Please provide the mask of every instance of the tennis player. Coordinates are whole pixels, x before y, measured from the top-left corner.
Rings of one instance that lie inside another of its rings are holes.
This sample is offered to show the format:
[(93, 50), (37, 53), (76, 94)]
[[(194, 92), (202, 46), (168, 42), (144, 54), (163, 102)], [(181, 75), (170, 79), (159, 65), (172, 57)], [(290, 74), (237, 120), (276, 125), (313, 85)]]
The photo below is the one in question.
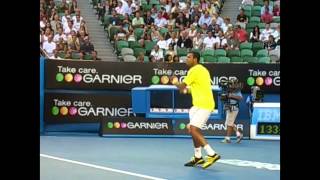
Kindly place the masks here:
[[(189, 68), (187, 75), (182, 83), (177, 82), (175, 85), (179, 88), (180, 93), (187, 93), (187, 85), (191, 93), (193, 105), (189, 111), (190, 122), (187, 127), (189, 127), (189, 132), (192, 136), (194, 147), (194, 155), (189, 162), (186, 163), (185, 166), (195, 166), (201, 163), (203, 170), (207, 168), (217, 161), (220, 157), (211, 147), (207, 142), (202, 133), (200, 129), (204, 126), (208, 119), (215, 106), (211, 85), (211, 77), (209, 72), (203, 65), (199, 64), (200, 57), (199, 53), (195, 52), (188, 53), (186, 63)], [(202, 158), (201, 147), (205, 150), (207, 155), (206, 159)]]

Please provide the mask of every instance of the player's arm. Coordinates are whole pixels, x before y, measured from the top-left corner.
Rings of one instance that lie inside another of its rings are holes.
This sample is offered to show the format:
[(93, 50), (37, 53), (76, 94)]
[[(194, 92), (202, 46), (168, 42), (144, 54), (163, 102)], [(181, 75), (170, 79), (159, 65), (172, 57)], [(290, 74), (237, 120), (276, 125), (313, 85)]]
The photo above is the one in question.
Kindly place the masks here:
[(180, 93), (184, 93), (184, 94), (188, 93), (188, 91), (187, 86), (193, 83), (191, 82), (194, 82), (195, 76), (195, 75), (192, 71), (188, 71), (188, 73), (184, 80), (180, 83), (181, 82), (177, 82), (173, 85), (177, 86), (178, 90), (179, 88)]
[(182, 82), (180, 83), (178, 82), (174, 84), (179, 90), (180, 93), (186, 93), (187, 87), (186, 83)]

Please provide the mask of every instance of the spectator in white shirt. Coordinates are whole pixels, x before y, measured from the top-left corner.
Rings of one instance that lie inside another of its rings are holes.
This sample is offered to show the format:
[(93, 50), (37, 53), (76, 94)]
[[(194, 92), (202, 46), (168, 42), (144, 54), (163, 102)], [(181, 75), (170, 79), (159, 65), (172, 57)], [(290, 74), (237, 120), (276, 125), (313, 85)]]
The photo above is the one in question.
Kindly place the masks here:
[(266, 24), (265, 27), (266, 28), (262, 31), (261, 35), (261, 39), (260, 40), (264, 42), (267, 42), (269, 38), (269, 37), (274, 31), (274, 30), (270, 28), (270, 24)]
[(279, 24), (276, 29), (271, 35), (274, 37), (275, 41), (275, 42), (279, 42), (277, 41), (280, 40), (280, 24)]
[(63, 15), (61, 19), (62, 21), (63, 26), (65, 24), (67, 24), (67, 18), (71, 18), (70, 14), (68, 10), (65, 10), (65, 12), (64, 17)]
[(265, 12), (268, 7), (269, 12), (272, 14), (273, 10), (273, 6), (269, 5), (269, 0), (264, 0), (264, 5), (261, 9), (261, 14), (262, 16)]
[(138, 10), (138, 8), (135, 3), (132, 2), (132, 0), (128, 0), (128, 12), (126, 12), (130, 15)]
[(193, 39), (196, 35), (197, 34), (197, 30), (196, 30), (194, 25), (189, 26), (191, 27), (188, 33), (188, 36), (192, 41)]
[(230, 17), (225, 17), (224, 22), (226, 26), (226, 31), (224, 31), (225, 34), (228, 30), (230, 26), (231, 28), (233, 25), (231, 22), (231, 21)]
[(77, 30), (75, 31), (78, 32), (79, 31), (82, 20), (80, 16), (78, 15), (77, 14), (75, 20), (73, 20), (73, 29)]
[(56, 42), (56, 43), (60, 41), (60, 39), (61, 39), (66, 42), (67, 40), (67, 36), (63, 33), (63, 29), (60, 27), (58, 30), (58, 32), (54, 37), (53, 41)]
[(152, 49), (150, 56), (151, 54), (151, 58), (149, 59), (154, 59), (156, 63), (157, 62), (163, 62), (164, 60), (163, 50), (158, 47), (160, 46), (156, 45), (155, 44), (154, 49)]
[(50, 35), (51, 37), (53, 34), (53, 33), (50, 28), (46, 28), (44, 34), (43, 33), (41, 42), (43, 43), (48, 41)]
[(162, 12), (160, 11), (157, 16), (154, 20), (154, 24), (159, 28), (165, 27), (167, 24), (167, 20), (163, 17), (162, 16)]
[(195, 36), (193, 39), (193, 48), (196, 49), (200, 49), (201, 51), (203, 43), (203, 39), (200, 32), (197, 32), (196, 38)]
[(166, 40), (165, 41), (163, 36), (158, 37), (160, 38), (158, 42), (157, 41), (157, 45), (158, 45), (160, 49), (164, 49), (167, 50), (168, 48), (168, 46)]
[[(83, 19), (83, 17), (79, 15), (81, 14), (79, 13), (77, 14), (76, 15), (72, 17), (72, 21), (74, 22), (79, 21), (81, 22)], [(77, 12), (79, 12), (78, 10)]]
[(69, 19), (68, 24), (65, 28), (64, 26), (64, 33), (67, 35), (69, 35), (71, 32), (72, 31), (78, 32), (77, 31), (73, 26), (73, 22), (70, 20)]
[(244, 5), (249, 5), (253, 6), (254, 5), (254, 1), (252, 0), (243, 0), (242, 3)]
[(129, 9), (129, 6), (127, 0), (119, 0), (121, 1), (126, 12), (124, 13), (128, 13)]
[(209, 14), (208, 11), (205, 11), (205, 13), (201, 15), (200, 20), (199, 18), (199, 23), (197, 23), (201, 26), (204, 26), (202, 25), (207, 24), (208, 27), (211, 23), (212, 19)]
[(45, 16), (41, 18), (43, 19), (40, 21), (40, 28), (42, 28), (42, 29), (46, 27), (47, 19)]
[(223, 31), (220, 30), (218, 34), (219, 34), (219, 40), (220, 40), (219, 44), (219, 48), (222, 49), (226, 49), (228, 47), (227, 42), (227, 40), (224, 35)]
[(219, 45), (220, 41), (219, 37), (213, 37), (212, 33), (210, 30), (208, 33), (208, 37), (204, 38), (203, 44), (205, 49), (212, 49), (219, 48)]
[(166, 3), (165, 7), (165, 11), (169, 14), (171, 12), (172, 4), (171, 0), (167, 0)]
[(48, 56), (53, 56), (53, 53), (56, 48), (56, 43), (52, 41), (53, 39), (52, 35), (51, 37), (50, 35), (48, 38), (48, 41), (43, 43), (43, 48), (48, 54)]
[(171, 35), (171, 36), (168, 40), (167, 38), (167, 42), (166, 40), (168, 46), (172, 45), (175, 50), (176, 50), (177, 46), (178, 38), (177, 39), (177, 35), (174, 31)]
[(213, 16), (213, 18), (217, 19), (216, 20), (216, 24), (217, 24), (221, 27), (224, 22), (223, 18), (216, 13), (214, 13)]
[(124, 16), (127, 11), (125, 8), (125, 6), (124, 6), (122, 1), (120, 1), (119, 0), (118, 5), (115, 9), (115, 12), (116, 10), (117, 14), (120, 14)]

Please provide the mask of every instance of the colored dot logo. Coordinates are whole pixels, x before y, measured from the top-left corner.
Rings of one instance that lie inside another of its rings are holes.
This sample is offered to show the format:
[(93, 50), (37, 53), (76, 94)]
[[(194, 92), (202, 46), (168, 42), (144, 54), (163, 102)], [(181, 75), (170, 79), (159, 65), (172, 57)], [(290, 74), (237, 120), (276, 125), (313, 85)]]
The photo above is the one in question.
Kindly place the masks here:
[(162, 76), (161, 79), (161, 83), (164, 84), (168, 84), (169, 80), (169, 77), (167, 76)]
[(114, 125), (115, 128), (120, 128), (120, 123), (119, 122), (115, 122)]
[(78, 83), (82, 80), (82, 75), (80, 74), (75, 74), (74, 77), (74, 81)]
[(266, 79), (265, 77), (265, 85), (270, 86), (272, 83), (272, 78), (271, 77), (267, 77)]
[(179, 82), (179, 80), (177, 76), (172, 76), (170, 77), (166, 75), (162, 76), (160, 76), (154, 75), (151, 80), (152, 84), (158, 84), (160, 83), (165, 85), (171, 83), (171, 84), (175, 84)]
[(117, 122), (108, 122), (106, 126), (107, 126), (107, 128), (111, 129), (114, 128), (118, 128), (116, 129), (121, 128), (126, 128), (127, 126), (128, 125), (124, 122), (121, 123)]
[(153, 84), (157, 84), (161, 81), (160, 80), (159, 76), (155, 76), (157, 75), (153, 76), (151, 80)]
[(67, 73), (69, 74), (66, 74), (64, 78), (66, 82), (71, 82), (73, 79), (73, 75), (71, 73)]
[(68, 113), (68, 108), (64, 106), (65, 107), (61, 107), (60, 110), (60, 114), (63, 115), (67, 115)]
[(175, 76), (174, 75), (171, 79), (171, 84), (175, 84), (178, 83), (178, 78)]
[(258, 77), (257, 79), (256, 77), (256, 84), (259, 86), (263, 85), (264, 81), (262, 77)]
[(255, 81), (253, 77), (249, 77), (247, 80), (247, 84), (250, 86), (254, 85)]
[(51, 111), (53, 116), (54, 115), (55, 116), (59, 114), (59, 108), (55, 106), (51, 108), (53, 109)]
[(121, 124), (121, 128), (126, 128), (127, 126), (127, 124), (123, 122)]
[(113, 123), (112, 122), (108, 122), (107, 125), (108, 128), (111, 129), (113, 128)]
[(73, 107), (70, 107), (69, 110), (69, 114), (73, 116), (77, 114), (77, 108)]
[(63, 81), (64, 77), (62, 73), (57, 73), (56, 76), (56, 81), (60, 82)]
[(81, 82), (83, 78), (81, 74), (76, 74), (74, 75), (70, 73), (65, 74), (65, 75), (61, 73), (57, 73), (56, 76), (56, 81), (58, 82), (62, 82), (64, 80), (67, 82), (71, 82), (73, 81), (77, 83)]
[(253, 77), (248, 77), (247, 80), (247, 84), (250, 86), (256, 85), (260, 86), (264, 85), (269, 86), (273, 85), (274, 81), (272, 77), (256, 77), (256, 79)]
[(186, 128), (186, 125), (183, 123), (182, 122), (179, 126), (179, 129), (182, 130)]

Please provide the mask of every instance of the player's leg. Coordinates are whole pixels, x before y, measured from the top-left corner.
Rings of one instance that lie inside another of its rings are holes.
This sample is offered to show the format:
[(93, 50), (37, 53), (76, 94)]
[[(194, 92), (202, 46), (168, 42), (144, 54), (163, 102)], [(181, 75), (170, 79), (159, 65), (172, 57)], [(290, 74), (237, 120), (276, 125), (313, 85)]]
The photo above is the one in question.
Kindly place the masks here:
[(211, 147), (207, 142), (202, 133), (200, 128), (206, 123), (211, 113), (210, 111), (201, 109), (198, 109), (195, 113), (193, 118), (190, 121), (190, 131), (193, 138), (194, 136), (196, 145), (201, 145), (201, 147), (203, 147), (207, 154), (207, 160), (203, 165), (203, 166), (201, 167), (206, 168), (210, 166), (219, 159), (220, 159), (220, 157)]
[[(192, 138), (194, 146), (194, 155), (189, 162), (188, 162), (183, 165), (188, 166), (194, 166), (198, 164), (202, 164), (204, 163), (204, 159), (202, 157), (201, 150), (201, 146), (197, 140), (195, 136), (193, 136), (193, 133), (191, 133), (191, 127), (189, 123), (187, 126), (188, 133), (189, 132), (191, 134)], [(189, 112), (189, 116), (190, 120), (194, 117), (197, 110), (197, 108), (193, 107), (192, 107)]]

